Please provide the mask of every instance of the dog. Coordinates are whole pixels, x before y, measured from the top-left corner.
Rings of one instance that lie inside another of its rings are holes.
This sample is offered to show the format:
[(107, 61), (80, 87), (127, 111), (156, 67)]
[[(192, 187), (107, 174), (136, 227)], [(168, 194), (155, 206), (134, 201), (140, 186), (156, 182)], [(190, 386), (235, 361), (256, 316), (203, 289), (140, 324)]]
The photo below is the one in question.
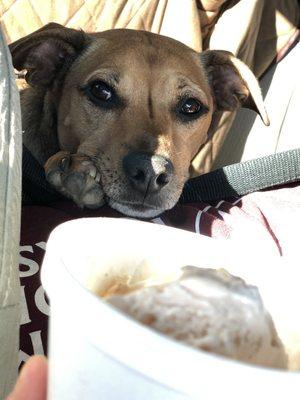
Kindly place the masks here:
[(198, 53), (176, 40), (149, 32), (121, 29), (90, 33), (64, 27), (56, 23), (51, 23), (11, 44), (10, 49), (14, 67), (20, 71), (26, 70), (25, 78), (29, 86), (20, 93), (24, 144), (40, 164), (45, 167), (46, 178), (57, 190), (73, 200), (80, 206), (97, 208), (106, 203), (123, 214), (134, 217), (152, 218), (171, 208), (177, 203), (189, 174), (190, 163), (207, 139), (209, 128), (215, 115), (226, 110), (233, 111), (242, 106), (250, 108), (260, 114), (264, 124), (269, 124), (258, 82), (248, 67), (229, 52), (218, 50), (210, 50)]

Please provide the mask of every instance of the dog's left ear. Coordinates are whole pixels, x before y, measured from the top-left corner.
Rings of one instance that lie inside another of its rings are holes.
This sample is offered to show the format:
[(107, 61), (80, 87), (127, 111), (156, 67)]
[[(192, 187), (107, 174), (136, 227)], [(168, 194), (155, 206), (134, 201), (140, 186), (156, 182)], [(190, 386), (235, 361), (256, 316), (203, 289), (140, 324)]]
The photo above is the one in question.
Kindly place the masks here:
[(91, 40), (90, 36), (82, 31), (64, 27), (56, 23), (49, 23), (49, 24), (9, 45), (9, 48), (12, 56), (13, 66), (18, 70), (27, 70), (25, 78), (30, 85), (34, 86), (47, 88), (51, 86), (56, 79), (63, 73), (89, 44)]
[(256, 78), (249, 68), (240, 60), (235, 57), (229, 52), (221, 50), (207, 50), (200, 54), (201, 63), (208, 78), (209, 83), (211, 87), (217, 110), (225, 111), (233, 111), (242, 106), (256, 111), (260, 116), (265, 125), (270, 125), (268, 116), (264, 106), (260, 88)]

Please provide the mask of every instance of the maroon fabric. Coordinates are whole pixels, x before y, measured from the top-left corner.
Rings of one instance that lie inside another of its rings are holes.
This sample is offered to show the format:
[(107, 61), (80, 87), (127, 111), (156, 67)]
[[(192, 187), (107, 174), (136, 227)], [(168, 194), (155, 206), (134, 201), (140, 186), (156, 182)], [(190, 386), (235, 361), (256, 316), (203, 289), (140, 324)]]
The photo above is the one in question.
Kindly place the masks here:
[(22, 307), (20, 333), (20, 342), (19, 367), (33, 354), (47, 354), (47, 338), (49, 309), (48, 300), (44, 294), (40, 279), (40, 269), (44, 255), (47, 241), (52, 230), (61, 223), (74, 219), (84, 217), (106, 216), (107, 217), (118, 217), (122, 215), (107, 207), (104, 207), (96, 211), (86, 210), (82, 210), (68, 200), (53, 204), (49, 207), (41, 206), (25, 206), (22, 211), (21, 228), (20, 259), (20, 278), (22, 298)]
[[(281, 255), (297, 256), (300, 219), (300, 185), (293, 184), (279, 189), (260, 192), (251, 194), (242, 198), (231, 201), (220, 201), (215, 204), (200, 203), (185, 205), (178, 205), (158, 218), (154, 218), (151, 222), (168, 225), (213, 237), (213, 238), (242, 239), (249, 245), (249, 252), (257, 250), (259, 246)], [(68, 201), (63, 201), (47, 207), (37, 206), (27, 206), (23, 208), (21, 230), (20, 265), (20, 276), (23, 298), (22, 304), (23, 306), (20, 330), (20, 366), (32, 354), (47, 354), (47, 330), (49, 310), (49, 306), (40, 282), (40, 269), (47, 240), (51, 231), (59, 224), (75, 218), (104, 216), (109, 217), (122, 217), (122, 215), (108, 207), (104, 207), (96, 211), (82, 210)]]

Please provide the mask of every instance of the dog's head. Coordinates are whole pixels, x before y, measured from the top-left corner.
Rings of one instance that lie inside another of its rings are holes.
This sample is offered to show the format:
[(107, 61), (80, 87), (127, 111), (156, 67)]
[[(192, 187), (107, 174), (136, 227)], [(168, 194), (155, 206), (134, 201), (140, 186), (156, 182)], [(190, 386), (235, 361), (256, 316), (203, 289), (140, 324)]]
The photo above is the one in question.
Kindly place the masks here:
[(14, 43), (10, 47), (15, 68), (27, 70), (26, 81), (33, 86), (44, 87), (52, 97), (57, 109), (57, 134), (61, 149), (74, 153), (79, 152), (93, 157), (101, 173), (101, 182), (109, 204), (114, 208), (130, 216), (152, 217), (174, 206), (178, 200), (184, 184), (188, 178), (190, 162), (207, 139), (207, 134), (214, 112), (218, 110), (234, 110), (240, 106), (245, 106), (259, 112), (264, 122), (268, 123), (258, 83), (248, 67), (230, 53), (223, 51), (206, 51), (199, 54), (181, 43), (169, 38), (143, 31), (115, 30), (94, 34), (87, 34), (81, 31), (65, 28), (57, 24), (50, 24), (40, 30)]

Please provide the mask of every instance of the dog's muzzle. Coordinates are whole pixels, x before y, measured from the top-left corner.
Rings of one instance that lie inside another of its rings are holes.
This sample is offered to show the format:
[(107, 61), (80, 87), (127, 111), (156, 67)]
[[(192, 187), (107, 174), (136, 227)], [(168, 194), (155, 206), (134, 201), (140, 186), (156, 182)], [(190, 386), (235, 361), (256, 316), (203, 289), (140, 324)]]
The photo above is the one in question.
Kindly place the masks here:
[(124, 157), (123, 162), (123, 168), (125, 175), (133, 189), (138, 192), (143, 196), (149, 196), (157, 194), (169, 183), (172, 178), (174, 171), (174, 167), (170, 160), (160, 155), (155, 155), (139, 152), (132, 152)]
[(174, 206), (178, 200), (180, 193), (180, 188), (177, 181), (174, 167), (171, 161), (161, 155), (151, 154), (143, 152), (133, 152), (126, 155), (122, 161), (123, 173), (125, 180), (123, 188), (117, 196), (108, 196), (108, 203), (111, 207), (128, 216), (142, 218), (152, 218), (157, 216)]

